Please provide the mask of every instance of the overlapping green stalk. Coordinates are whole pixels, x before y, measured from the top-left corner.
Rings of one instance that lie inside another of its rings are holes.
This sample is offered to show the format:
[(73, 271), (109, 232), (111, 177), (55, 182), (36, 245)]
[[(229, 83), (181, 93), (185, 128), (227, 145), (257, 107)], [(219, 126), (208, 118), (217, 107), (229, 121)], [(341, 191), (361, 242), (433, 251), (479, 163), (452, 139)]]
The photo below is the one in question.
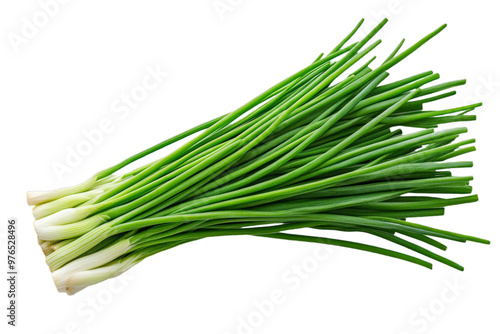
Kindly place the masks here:
[[(472, 162), (452, 159), (474, 150), (473, 141), (457, 139), (468, 130), (463, 127), (439, 130), (439, 124), (474, 120), (475, 116), (469, 113), (481, 104), (438, 110), (427, 109), (428, 104), (454, 95), (453, 87), (465, 84), (465, 80), (436, 84), (439, 74), (426, 72), (386, 84), (389, 70), (441, 31), (443, 26), (402, 52), (403, 41), (377, 68), (373, 66), (374, 57), (364, 60), (381, 41), (370, 42), (375, 35), (386, 23), (385, 19), (359, 42), (346, 46), (363, 22), (328, 54), (319, 56), (312, 64), (276, 85), (235, 111), (184, 132), (95, 175), (78, 186), (51, 191), (28, 193), (28, 203), (34, 206), (35, 228), (58, 290), (72, 294), (88, 286), (118, 275), (149, 256), (184, 243), (208, 237), (235, 235), (252, 235), (271, 238), (322, 243), (368, 251), (400, 259), (431, 268), (431, 264), (420, 255), (461, 270), (462, 266), (436, 253), (447, 248), (438, 239), (487, 243), (487, 240), (411, 223), (408, 218), (443, 215), (445, 206), (475, 202), (477, 198), (469, 184), (473, 177), (453, 176), (449, 169), (472, 167)], [(411, 251), (413, 255), (342, 239), (354, 231), (366, 233), (390, 241)], [(180, 148), (131, 172), (118, 174), (123, 167), (154, 152), (190, 136)], [(309, 230), (333, 231), (340, 239), (309, 235)]]

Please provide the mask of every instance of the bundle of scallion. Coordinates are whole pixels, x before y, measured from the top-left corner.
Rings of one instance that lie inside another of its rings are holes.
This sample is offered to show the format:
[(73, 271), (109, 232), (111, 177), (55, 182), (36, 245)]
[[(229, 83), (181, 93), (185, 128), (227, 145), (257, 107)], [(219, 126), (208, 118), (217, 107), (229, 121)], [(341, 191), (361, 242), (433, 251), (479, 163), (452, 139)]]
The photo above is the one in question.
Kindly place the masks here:
[[(171, 138), (98, 173), (80, 185), (51, 191), (28, 192), (28, 204), (34, 205), (35, 229), (58, 290), (72, 294), (88, 286), (118, 275), (149, 256), (184, 243), (214, 236), (245, 235), (329, 244), (386, 255), (431, 268), (431, 263), (410, 255), (362, 243), (301, 234), (304, 228), (342, 232), (362, 232), (382, 238), (460, 270), (461, 266), (421, 246), (426, 245), (442, 250), (447, 248), (435, 238), (490, 243), (486, 240), (409, 222), (407, 218), (442, 215), (446, 206), (477, 201), (469, 184), (473, 177), (452, 176), (449, 169), (471, 167), (472, 162), (447, 160), (474, 150), (474, 140), (455, 141), (468, 130), (463, 127), (436, 131), (438, 124), (474, 120), (475, 116), (469, 114), (478, 104), (443, 110), (424, 111), (425, 104), (454, 95), (453, 87), (465, 84), (465, 79), (428, 86), (440, 76), (429, 71), (383, 85), (389, 70), (445, 28), (441, 27), (401, 53), (402, 42), (377, 68), (372, 66), (374, 58), (355, 66), (379, 44), (380, 40), (367, 44), (386, 23), (385, 19), (360, 41), (346, 46), (363, 21), (327, 55), (322, 54), (310, 65), (271, 88), (238, 109)], [(164, 157), (122, 175), (115, 173), (134, 161), (191, 135), (184, 144)], [(443, 199), (429, 194), (448, 194)]]

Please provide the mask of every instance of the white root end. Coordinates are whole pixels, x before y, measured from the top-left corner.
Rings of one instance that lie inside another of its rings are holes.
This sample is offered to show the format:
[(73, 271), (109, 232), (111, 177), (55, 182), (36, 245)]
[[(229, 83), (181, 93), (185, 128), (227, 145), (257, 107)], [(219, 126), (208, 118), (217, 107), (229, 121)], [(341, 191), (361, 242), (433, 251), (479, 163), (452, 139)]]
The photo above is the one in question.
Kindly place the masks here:
[(49, 191), (32, 191), (27, 193), (27, 199), (28, 205), (37, 205), (58, 199), (62, 197), (86, 191), (90, 189), (95, 185), (97, 181), (96, 177), (92, 177), (86, 181), (81, 184), (76, 186), (57, 189)]
[(106, 280), (120, 275), (141, 261), (137, 256), (127, 256), (126, 258), (106, 266), (90, 270), (86, 270), (78, 272), (70, 276), (66, 281), (66, 292), (68, 295), (72, 295), (91, 285), (97, 284)]
[(42, 227), (63, 225), (80, 221), (86, 218), (93, 213), (97, 208), (89, 205), (75, 208), (71, 208), (65, 209), (45, 217), (34, 221), (35, 228)]
[(76, 222), (68, 224), (63, 225), (59, 225), (45, 226), (35, 225), (35, 229), (37, 234), (39, 238), (46, 240), (65, 240), (75, 238), (80, 236), (90, 231), (94, 228), (102, 224), (107, 220), (107, 216), (101, 215), (95, 215), (86, 219)]
[(67, 282), (68, 278), (78, 272), (84, 271), (96, 268), (105, 264), (127, 253), (131, 249), (130, 240), (126, 239), (118, 242), (97, 252), (77, 259), (72, 261), (61, 268), (52, 273), (53, 280), (59, 292), (66, 292)]
[(33, 208), (33, 215), (37, 220), (48, 216), (68, 208), (73, 208), (103, 193), (104, 191), (100, 189), (96, 189), (82, 193), (70, 195), (60, 198), (56, 200), (38, 205)]

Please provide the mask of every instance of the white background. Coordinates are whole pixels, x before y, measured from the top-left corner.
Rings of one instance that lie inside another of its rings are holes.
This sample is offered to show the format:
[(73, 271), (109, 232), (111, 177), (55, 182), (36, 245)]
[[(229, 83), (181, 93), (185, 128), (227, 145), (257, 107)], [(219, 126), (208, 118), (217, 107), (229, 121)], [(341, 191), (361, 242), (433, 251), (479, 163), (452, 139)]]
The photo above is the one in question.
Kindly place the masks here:
[[(450, 1), (367, 0), (363, 1), (306, 1), (222, 0), (231, 10), (217, 12), (213, 0), (179, 1), (69, 1), (58, 8), (43, 27), (39, 27), (19, 45), (12, 44), (12, 36), (22, 36), (23, 27), (40, 13), (42, 0), (2, 1), (0, 8), (1, 169), (1, 272), (5, 269), (5, 224), (9, 216), (19, 218), (19, 327), (12, 329), (5, 324), (6, 286), (4, 278), (0, 284), (1, 332), (16, 333), (224, 333), (385, 333), (499, 333), (498, 200), (499, 89), (498, 5), (492, 0)], [(315, 245), (247, 237), (229, 237), (195, 242), (149, 258), (118, 280), (103, 283), (69, 297), (56, 292), (32, 227), (31, 209), (24, 203), (26, 190), (51, 189), (81, 182), (95, 172), (196, 124), (233, 110), (273, 84), (311, 62), (321, 52), (328, 52), (363, 16), (371, 25), (387, 15), (390, 21), (379, 36), (384, 42), (375, 52), (382, 60), (401, 38), (407, 38), (407, 46), (445, 22), (449, 28), (416, 53), (392, 70), (390, 80), (430, 70), (440, 73), (443, 81), (468, 78), (467, 86), (459, 88), (459, 95), (446, 104), (457, 105), (477, 99), (485, 102), (467, 136), (477, 138), (478, 151), (469, 155), (476, 167), (459, 173), (475, 175), (474, 191), (480, 195), (480, 203), (447, 209), (447, 216), (425, 219), (426, 224), (491, 239), (493, 245), (451, 244), (446, 255), (465, 266), (463, 274), (438, 263), (432, 271), (389, 258), (351, 250), (329, 248), (331, 254)], [(69, 171), (58, 177), (53, 167), (55, 163), (64, 163), (69, 151), (85, 140), (84, 131), (94, 131), (106, 118), (112, 124), (107, 134)], [(121, 96), (140, 86), (149, 68), (169, 73), (129, 114), (115, 112)], [(279, 290), (284, 296), (265, 313), (255, 304), (264, 305)], [(301, 278), (289, 271), (295, 266), (309, 270), (308, 276)]]

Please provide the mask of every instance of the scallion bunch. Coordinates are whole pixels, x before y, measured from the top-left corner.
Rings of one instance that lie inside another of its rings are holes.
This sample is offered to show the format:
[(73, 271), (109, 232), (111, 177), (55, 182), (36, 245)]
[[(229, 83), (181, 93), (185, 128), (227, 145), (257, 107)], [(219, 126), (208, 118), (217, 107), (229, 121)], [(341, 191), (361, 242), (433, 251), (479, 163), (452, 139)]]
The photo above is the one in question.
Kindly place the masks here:
[[(477, 198), (469, 184), (473, 177), (452, 176), (451, 169), (472, 167), (472, 162), (449, 160), (474, 150), (474, 140), (458, 140), (459, 136), (468, 130), (463, 127), (441, 130), (437, 129), (440, 124), (476, 120), (470, 113), (481, 103), (442, 110), (427, 109), (427, 104), (455, 95), (453, 88), (464, 84), (465, 80), (435, 84), (439, 74), (425, 72), (386, 84), (388, 71), (445, 28), (441, 27), (402, 52), (403, 41), (379, 66), (373, 66), (375, 57), (365, 59), (381, 42), (371, 40), (386, 23), (385, 19), (360, 41), (348, 44), (363, 21), (328, 54), (322, 54), (308, 66), (269, 89), (237, 110), (205, 123), (156, 145), (96, 174), (80, 185), (51, 191), (28, 192), (28, 204), (34, 205), (35, 229), (58, 290), (72, 294), (88, 286), (118, 275), (151, 255), (188, 242), (208, 237), (235, 235), (252, 235), (271, 238), (322, 243), (372, 252), (400, 259), (431, 268), (431, 263), (415, 256), (343, 239), (350, 232), (363, 232), (392, 242), (428, 258), (463, 271), (461, 266), (429, 249), (445, 250), (446, 246), (437, 239), (490, 243), (486, 240), (409, 222), (410, 218), (443, 215), (445, 206), (475, 202)], [(164, 156), (130, 172), (118, 174), (123, 167), (182, 139), (183, 145)], [(308, 235), (305, 229), (336, 231), (340, 239)]]

